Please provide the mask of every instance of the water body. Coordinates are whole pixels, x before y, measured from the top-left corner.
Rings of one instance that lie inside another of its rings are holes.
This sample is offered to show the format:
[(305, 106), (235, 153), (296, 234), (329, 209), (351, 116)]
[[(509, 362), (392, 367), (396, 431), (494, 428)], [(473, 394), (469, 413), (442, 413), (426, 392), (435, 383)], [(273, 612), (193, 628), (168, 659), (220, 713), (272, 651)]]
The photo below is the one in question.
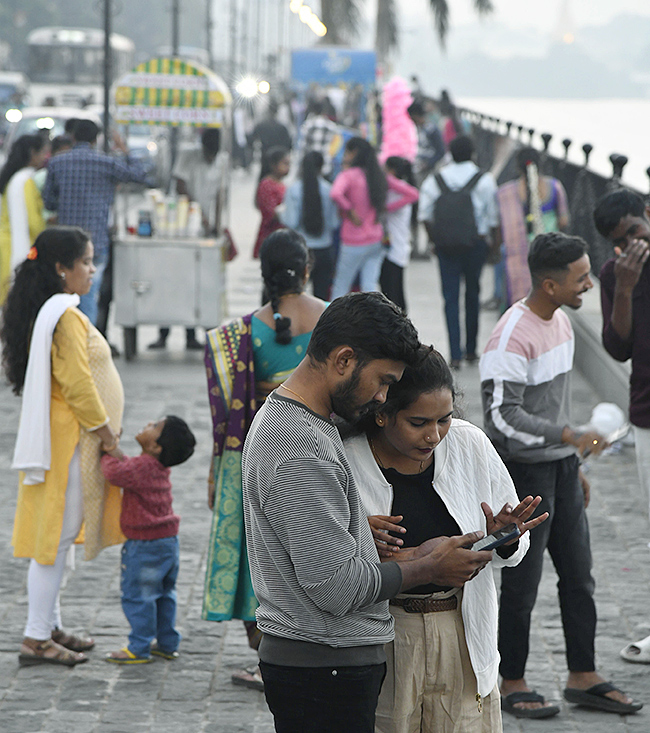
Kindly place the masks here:
[[(564, 157), (564, 149), (560, 141), (569, 137), (573, 142), (569, 152), (569, 161), (584, 164), (583, 143), (589, 143), (595, 147), (590, 158), (590, 169), (607, 176), (611, 176), (612, 168), (608, 157), (613, 153), (623, 154), (630, 160), (624, 171), (623, 182), (647, 194), (650, 184), (646, 170), (650, 165), (650, 99), (583, 99), (570, 100), (482, 97), (459, 97), (456, 102), (462, 106), (497, 117), (505, 121), (511, 121), (516, 125), (523, 124), (525, 129), (534, 128), (536, 132), (532, 144), (541, 150), (542, 144), (540, 134), (548, 132), (554, 136), (549, 149), (552, 155)], [(521, 138), (526, 141), (530, 138), (527, 132)]]

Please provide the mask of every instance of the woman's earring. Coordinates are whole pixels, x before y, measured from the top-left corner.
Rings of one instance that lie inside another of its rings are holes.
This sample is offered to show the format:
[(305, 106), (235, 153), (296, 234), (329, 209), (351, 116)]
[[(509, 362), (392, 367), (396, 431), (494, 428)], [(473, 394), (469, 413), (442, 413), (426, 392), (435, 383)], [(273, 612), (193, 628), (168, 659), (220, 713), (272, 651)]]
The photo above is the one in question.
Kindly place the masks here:
[(60, 273), (60, 275), (61, 279), (65, 280), (65, 273), (61, 272), (63, 273)]
[(383, 426), (384, 422), (383, 418), (378, 418), (380, 417), (376, 418), (376, 421), (379, 426)]

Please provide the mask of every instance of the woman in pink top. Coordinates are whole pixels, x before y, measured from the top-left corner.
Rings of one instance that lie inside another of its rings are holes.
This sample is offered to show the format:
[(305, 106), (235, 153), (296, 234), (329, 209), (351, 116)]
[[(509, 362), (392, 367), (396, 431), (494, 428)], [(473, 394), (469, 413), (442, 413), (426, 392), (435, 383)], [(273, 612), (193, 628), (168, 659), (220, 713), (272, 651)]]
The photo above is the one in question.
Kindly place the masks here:
[[(378, 282), (385, 251), (382, 245), (384, 229), (380, 218), (385, 211), (391, 211), (411, 202), (411, 186), (392, 176), (386, 176), (379, 165), (374, 149), (366, 140), (355, 136), (347, 142), (343, 158), (345, 168), (334, 181), (330, 195), (342, 212), (341, 241), (332, 293), (332, 299), (342, 296), (350, 291), (358, 274), (362, 291), (379, 291)], [(401, 195), (386, 206), (387, 190), (394, 191)], [(408, 198), (407, 202), (403, 201), (404, 196)]]

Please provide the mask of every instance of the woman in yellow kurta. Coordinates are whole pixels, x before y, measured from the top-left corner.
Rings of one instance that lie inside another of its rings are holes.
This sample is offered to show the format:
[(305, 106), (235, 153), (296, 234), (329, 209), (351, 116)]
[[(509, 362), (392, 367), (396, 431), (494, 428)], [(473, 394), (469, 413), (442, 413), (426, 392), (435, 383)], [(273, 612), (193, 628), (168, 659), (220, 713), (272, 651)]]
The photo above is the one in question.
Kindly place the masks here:
[(123, 389), (106, 341), (77, 308), (79, 297), (89, 291), (94, 271), (92, 245), (84, 231), (73, 227), (53, 227), (40, 234), (23, 264), (19, 266), (4, 309), (1, 336), (5, 372), (16, 394), (24, 394), (13, 466), (21, 470), (13, 538), (14, 556), (31, 558), (28, 576), (28, 618), (19, 658), (21, 664), (54, 663), (70, 666), (88, 660), (82, 652), (94, 646), (93, 640), (66, 634), (61, 628), (58, 596), (67, 550), (74, 541), (84, 541), (86, 560), (95, 556), (102, 547), (125, 541), (119, 527), (121, 490), (106, 483), (99, 468), (100, 448), (111, 449), (117, 443), (123, 411)]
[(0, 173), (0, 276), (0, 305), (4, 302), (9, 287), (11, 275), (16, 266), (23, 261), (38, 235), (45, 227), (42, 198), (33, 177), (34, 172), (44, 165), (50, 148), (47, 139), (39, 135), (22, 135), (13, 145), (5, 165)]

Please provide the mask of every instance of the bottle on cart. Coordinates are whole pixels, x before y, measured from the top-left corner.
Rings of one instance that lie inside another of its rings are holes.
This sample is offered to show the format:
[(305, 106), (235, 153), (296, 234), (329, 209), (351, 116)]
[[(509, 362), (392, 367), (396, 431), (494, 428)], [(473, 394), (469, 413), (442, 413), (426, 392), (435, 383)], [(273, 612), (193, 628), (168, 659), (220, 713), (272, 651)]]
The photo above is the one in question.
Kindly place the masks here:
[(152, 229), (152, 224), (151, 215), (148, 210), (140, 210), (138, 220), (137, 235), (141, 237), (151, 237), (153, 232)]
[(203, 232), (202, 229), (202, 214), (200, 205), (196, 202), (190, 202), (188, 214), (187, 235), (192, 238), (197, 238), (201, 236)]

